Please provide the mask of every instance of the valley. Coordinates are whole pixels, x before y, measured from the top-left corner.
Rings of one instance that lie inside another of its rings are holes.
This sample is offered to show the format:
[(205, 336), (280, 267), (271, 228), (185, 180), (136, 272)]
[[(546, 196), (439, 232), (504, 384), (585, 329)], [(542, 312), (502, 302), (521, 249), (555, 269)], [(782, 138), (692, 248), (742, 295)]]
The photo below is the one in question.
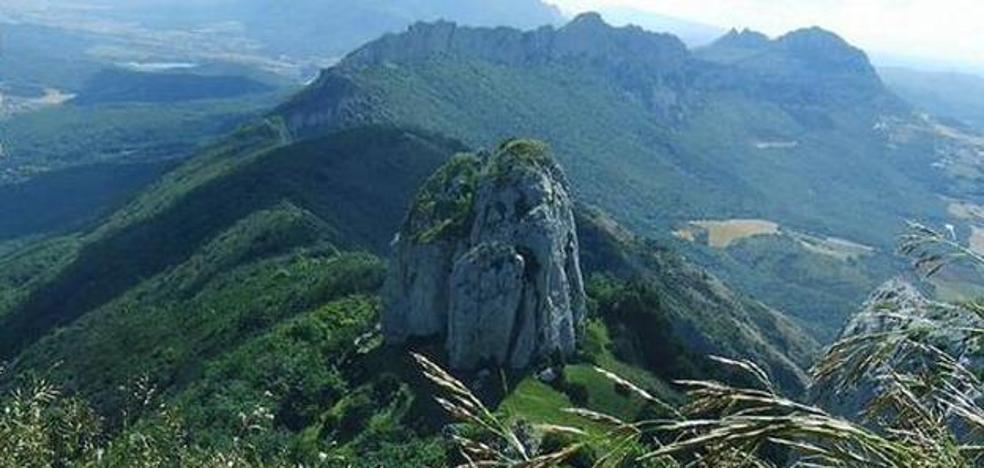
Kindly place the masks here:
[[(979, 457), (980, 259), (984, 252), (984, 137), (966, 106), (926, 96), (926, 81), (874, 68), (865, 52), (830, 30), (812, 26), (775, 36), (615, 8), (566, 18), (556, 6), (536, 0), (297, 1), (290, 6), (262, 1), (10, 0), (0, 15), (5, 51), (0, 57), (0, 408), (0, 468), (28, 466), (525, 466), (784, 467), (806, 460), (821, 466), (934, 466), (945, 455), (954, 468), (974, 467)], [(609, 17), (675, 29), (685, 36), (608, 23)], [(875, 419), (855, 419), (864, 407)]]
[(845, 261), (859, 258), (877, 253), (875, 248), (835, 237), (819, 237), (803, 233), (781, 229), (777, 223), (763, 220), (747, 220), (735, 219), (719, 221), (692, 221), (685, 227), (672, 232), (673, 236), (691, 243), (700, 243), (716, 249), (723, 250), (744, 239), (761, 236), (785, 236), (799, 242), (801, 247), (813, 253), (832, 257)]

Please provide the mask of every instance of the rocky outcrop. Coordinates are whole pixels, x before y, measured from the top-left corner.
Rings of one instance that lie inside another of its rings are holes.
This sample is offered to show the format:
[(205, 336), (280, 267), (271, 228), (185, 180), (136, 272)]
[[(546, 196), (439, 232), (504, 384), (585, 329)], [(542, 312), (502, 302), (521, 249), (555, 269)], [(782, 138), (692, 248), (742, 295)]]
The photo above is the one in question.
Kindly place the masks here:
[(521, 66), (560, 62), (588, 64), (609, 67), (645, 66), (650, 73), (661, 75), (681, 67), (690, 59), (686, 45), (675, 36), (649, 32), (637, 27), (616, 28), (606, 24), (598, 13), (583, 13), (561, 28), (546, 26), (532, 31), (523, 31), (507, 28), (473, 28), (446, 21), (413, 24), (405, 33), (387, 35), (353, 52), (339, 64), (344, 68), (353, 69), (383, 65), (408, 64), (444, 56), (468, 57), (506, 65)]
[(895, 312), (900, 316), (920, 317), (930, 312), (933, 307), (947, 308), (942, 304), (936, 304), (929, 300), (910, 283), (900, 278), (896, 278), (887, 282), (874, 291), (866, 301), (858, 314), (854, 316), (841, 333), (841, 338), (887, 331), (897, 326), (897, 320), (884, 315), (881, 311), (888, 310)]
[(728, 33), (714, 41), (708, 48), (737, 48), (749, 50), (761, 50), (771, 46), (771, 39), (767, 36), (759, 32), (748, 29), (731, 29)]
[[(860, 311), (847, 325), (840, 336), (841, 340), (889, 332), (906, 330), (919, 331), (920, 339), (955, 358), (963, 365), (976, 373), (984, 368), (984, 357), (972, 330), (982, 328), (981, 318), (978, 314), (962, 306), (934, 301), (926, 297), (911, 282), (898, 278), (886, 283), (873, 292)], [(852, 417), (865, 410), (877, 395), (884, 391), (882, 384), (873, 375), (862, 378), (849, 392), (842, 388), (835, 388), (836, 382), (817, 385), (811, 389), (812, 399), (822, 407), (841, 415)], [(907, 356), (908, 361), (902, 361), (895, 355), (890, 363), (893, 368), (904, 370), (923, 363), (912, 361), (913, 357)]]
[(554, 355), (569, 356), (574, 352), (578, 327), (585, 313), (585, 294), (578, 256), (578, 244), (569, 186), (564, 175), (542, 143), (523, 140), (509, 141), (492, 154), (459, 155), (442, 168), (424, 185), (395, 241), (395, 260), (387, 286), (387, 308), (383, 317), (383, 332), (390, 343), (401, 343), (413, 338), (444, 336), (452, 368), (474, 369), (488, 363), (522, 369)]

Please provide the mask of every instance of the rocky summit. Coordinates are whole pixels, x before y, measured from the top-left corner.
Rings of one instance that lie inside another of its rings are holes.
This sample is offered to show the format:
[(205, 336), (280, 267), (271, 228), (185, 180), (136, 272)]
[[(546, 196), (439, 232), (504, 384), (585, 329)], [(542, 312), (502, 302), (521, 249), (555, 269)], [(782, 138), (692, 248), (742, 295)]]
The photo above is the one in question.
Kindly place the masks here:
[(444, 337), (451, 367), (468, 370), (491, 364), (523, 369), (554, 356), (569, 356), (574, 352), (580, 323), (585, 315), (585, 293), (578, 255), (579, 249), (569, 183), (543, 143), (513, 139), (491, 153), (457, 155), (429, 179), (416, 198), (394, 243), (395, 259), (387, 284), (387, 308), (383, 317), (383, 330), (388, 342), (399, 344), (414, 338)]

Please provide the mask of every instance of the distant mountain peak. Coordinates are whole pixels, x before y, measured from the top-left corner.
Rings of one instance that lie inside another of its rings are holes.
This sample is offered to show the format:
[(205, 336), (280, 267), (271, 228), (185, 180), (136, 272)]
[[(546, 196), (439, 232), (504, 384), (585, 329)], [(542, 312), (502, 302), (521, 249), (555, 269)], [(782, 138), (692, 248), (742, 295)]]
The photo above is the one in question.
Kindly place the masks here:
[(825, 87), (835, 95), (855, 95), (849, 91), (861, 91), (869, 96), (884, 95), (884, 89), (876, 71), (863, 50), (853, 46), (837, 34), (819, 27), (811, 27), (792, 31), (776, 39), (770, 39), (760, 32), (734, 29), (710, 45), (697, 51), (697, 55), (705, 60), (731, 66), (758, 74), (762, 78), (773, 82), (772, 87), (796, 83), (805, 84), (822, 76), (825, 81), (813, 83), (812, 88)]
[(568, 27), (575, 25), (586, 25), (597, 26), (610, 27), (603, 18), (602, 15), (596, 12), (591, 11), (578, 14), (573, 20), (568, 23)]
[(800, 29), (792, 31), (776, 39), (776, 44), (787, 48), (798, 53), (827, 53), (847, 54), (865, 56), (864, 52), (853, 46), (840, 36), (828, 30), (816, 26)]
[(722, 47), (720, 46), (747, 48), (759, 48), (768, 47), (772, 42), (770, 38), (764, 34), (756, 31), (745, 28), (741, 29), (732, 28), (729, 32), (712, 43), (712, 47)]
[(817, 66), (830, 70), (862, 74), (872, 77), (878, 77), (865, 52), (849, 43), (837, 34), (819, 27), (811, 27), (793, 31), (782, 36), (775, 41), (777, 47), (791, 55), (805, 61), (813, 62)]
[(850, 44), (840, 36), (834, 32), (818, 26), (802, 28), (788, 32), (776, 40), (779, 42), (794, 40), (800, 40), (823, 41), (829, 43), (834, 43), (845, 46), (850, 46)]
[[(635, 26), (616, 27), (607, 24), (598, 13), (584, 13), (562, 27), (546, 26), (527, 31), (506, 27), (491, 28), (463, 26), (447, 21), (416, 23), (400, 34), (388, 34), (362, 47), (325, 72), (308, 89), (277, 110), (287, 118), (291, 130), (303, 132), (322, 127), (347, 115), (375, 107), (377, 98), (359, 90), (361, 84), (351, 78), (369, 69), (399, 69), (412, 75), (415, 69), (428, 70), (471, 64), (486, 63), (523, 71), (534, 69), (556, 72), (559, 66), (563, 73), (607, 83), (664, 122), (679, 122), (706, 91), (727, 88), (745, 93), (755, 98), (798, 106), (807, 103), (823, 106), (879, 99), (896, 107), (864, 53), (833, 34), (818, 28), (796, 31), (774, 40), (751, 30), (734, 30), (712, 45), (692, 52), (677, 36), (651, 32)], [(747, 47), (728, 47), (727, 43), (751, 45)], [(458, 84), (457, 76), (450, 81)]]

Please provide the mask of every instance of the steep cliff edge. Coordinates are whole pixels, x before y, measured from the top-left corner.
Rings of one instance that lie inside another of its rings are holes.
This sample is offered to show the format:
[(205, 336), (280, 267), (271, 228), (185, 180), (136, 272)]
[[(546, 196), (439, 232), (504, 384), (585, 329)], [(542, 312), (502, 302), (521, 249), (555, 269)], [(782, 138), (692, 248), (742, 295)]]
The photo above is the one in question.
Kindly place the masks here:
[(388, 307), (383, 317), (383, 331), (389, 342), (400, 343), (415, 337), (445, 336), (451, 367), (471, 370), (488, 363), (522, 369), (554, 355), (569, 356), (574, 353), (579, 325), (585, 316), (585, 293), (578, 257), (579, 250), (570, 189), (565, 176), (542, 143), (526, 140), (513, 140), (502, 145), (495, 153), (459, 155), (434, 174), (419, 193), (395, 241), (395, 258), (386, 290)]

